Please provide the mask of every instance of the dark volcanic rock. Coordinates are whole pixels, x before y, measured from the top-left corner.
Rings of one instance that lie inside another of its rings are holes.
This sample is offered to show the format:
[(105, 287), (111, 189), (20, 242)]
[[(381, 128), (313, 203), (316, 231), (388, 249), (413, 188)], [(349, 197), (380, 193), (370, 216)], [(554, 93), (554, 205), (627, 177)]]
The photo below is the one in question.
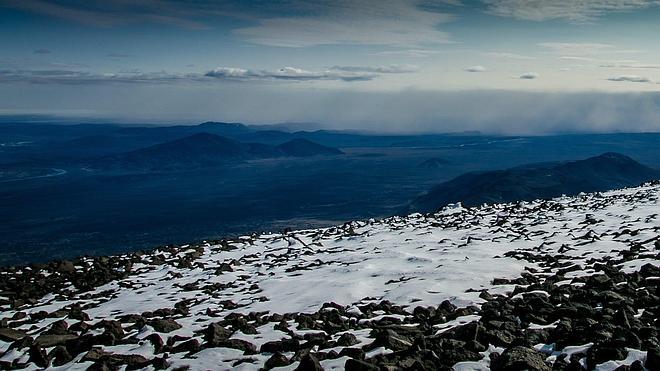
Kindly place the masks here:
[(346, 371), (378, 371), (379, 367), (373, 364), (363, 361), (350, 358), (346, 361), (344, 366)]
[(283, 352), (293, 352), (297, 351), (300, 347), (299, 341), (295, 339), (282, 339), (282, 340), (267, 342), (261, 345), (260, 352), (274, 353)]
[(301, 358), (299, 365), (295, 370), (298, 371), (322, 371), (323, 369), (318, 359), (313, 355), (308, 353)]
[(29, 361), (37, 365), (38, 367), (45, 368), (49, 365), (50, 359), (47, 354), (45, 350), (37, 346), (34, 345), (29, 348)]
[(172, 352), (175, 353), (185, 352), (192, 353), (198, 352), (201, 349), (199, 341), (196, 339), (192, 339), (185, 341), (177, 345), (172, 348)]
[(70, 334), (64, 335), (52, 335), (44, 334), (36, 338), (34, 344), (37, 346), (45, 348), (51, 347), (59, 345), (64, 345), (68, 341), (73, 340), (78, 338), (78, 336)]
[(358, 344), (359, 342), (356, 337), (356, 336), (351, 333), (343, 333), (339, 338), (336, 343), (337, 346), (350, 346)]
[(491, 370), (496, 371), (521, 371), (525, 370), (534, 371), (549, 371), (552, 369), (544, 363), (544, 358), (541, 353), (529, 348), (523, 347), (514, 347), (504, 351), (491, 365)]
[(21, 330), (18, 330), (10, 328), (0, 328), (0, 340), (7, 342), (11, 342), (20, 340), (27, 336), (25, 332)]
[(155, 331), (163, 333), (168, 333), (179, 329), (183, 326), (171, 319), (153, 319), (148, 322), (149, 325), (153, 327)]
[(286, 366), (290, 364), (290, 362), (288, 358), (284, 355), (283, 354), (278, 352), (278, 353), (273, 354), (265, 363), (265, 368), (267, 369), (271, 369), (273, 368)]
[(215, 347), (222, 342), (227, 340), (231, 336), (232, 332), (228, 330), (224, 327), (218, 323), (213, 323), (208, 326), (204, 331), (204, 338), (207, 343), (209, 347)]
[(235, 349), (244, 351), (247, 354), (255, 354), (257, 349), (255, 345), (247, 341), (240, 339), (229, 339), (224, 341), (219, 342), (216, 346), (219, 347), (223, 347)]
[(624, 346), (618, 346), (611, 344), (594, 344), (587, 352), (586, 362), (589, 369), (593, 369), (596, 365), (610, 360), (621, 360), (625, 359), (628, 353)]
[(403, 335), (401, 335), (390, 329), (386, 329), (382, 330), (378, 330), (375, 335), (375, 339), (374, 344), (378, 346), (383, 346), (387, 348), (395, 351), (404, 350), (412, 346), (413, 342), (411, 339)]
[(645, 365), (648, 370), (660, 370), (660, 349), (658, 348), (648, 349)]
[(73, 358), (64, 346), (57, 346), (49, 353), (49, 358), (53, 359), (53, 366), (60, 366), (70, 362)]

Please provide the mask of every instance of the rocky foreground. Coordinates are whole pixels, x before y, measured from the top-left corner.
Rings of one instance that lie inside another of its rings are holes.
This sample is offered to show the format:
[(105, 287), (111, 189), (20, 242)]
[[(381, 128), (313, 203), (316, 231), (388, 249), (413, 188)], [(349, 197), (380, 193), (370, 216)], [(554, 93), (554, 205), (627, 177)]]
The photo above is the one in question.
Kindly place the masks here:
[(660, 313), (660, 181), (629, 189), (560, 199), (469, 208), (453, 207), (437, 213), (348, 223), (339, 227), (274, 234), (261, 234), (191, 246), (171, 246), (143, 253), (55, 262), (45, 265), (2, 269), (0, 276), (0, 367), (4, 369), (251, 369), (446, 370), (592, 370), (660, 370), (660, 343), (658, 332)]

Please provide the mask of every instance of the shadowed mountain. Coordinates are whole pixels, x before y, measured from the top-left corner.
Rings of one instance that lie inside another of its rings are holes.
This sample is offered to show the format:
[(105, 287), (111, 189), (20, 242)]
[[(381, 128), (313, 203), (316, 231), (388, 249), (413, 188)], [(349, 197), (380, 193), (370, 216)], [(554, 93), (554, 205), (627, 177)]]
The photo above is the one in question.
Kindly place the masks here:
[(335, 148), (324, 146), (305, 139), (294, 139), (275, 147), (286, 156), (303, 157), (325, 155), (338, 155), (343, 153), (343, 152)]
[(434, 211), (448, 204), (459, 202), (466, 206), (472, 206), (488, 203), (512, 202), (522, 200), (547, 199), (564, 195), (573, 195), (583, 192), (594, 192), (638, 185), (646, 181), (660, 178), (660, 171), (645, 166), (626, 156), (615, 153), (606, 153), (599, 156), (577, 161), (534, 164), (504, 170), (467, 173), (435, 187), (411, 203), (409, 210), (428, 212)]
[(288, 156), (299, 157), (320, 155), (341, 154), (339, 150), (303, 140), (293, 140), (277, 146), (258, 143), (244, 143), (221, 136), (207, 133), (198, 133), (183, 138), (120, 154), (101, 158), (92, 165), (96, 168), (155, 170), (165, 170), (186, 169), (217, 166), (244, 160), (262, 159)]
[(430, 169), (436, 169), (441, 168), (450, 163), (446, 160), (441, 158), (431, 158), (427, 160), (426, 160), (419, 164), (420, 167)]

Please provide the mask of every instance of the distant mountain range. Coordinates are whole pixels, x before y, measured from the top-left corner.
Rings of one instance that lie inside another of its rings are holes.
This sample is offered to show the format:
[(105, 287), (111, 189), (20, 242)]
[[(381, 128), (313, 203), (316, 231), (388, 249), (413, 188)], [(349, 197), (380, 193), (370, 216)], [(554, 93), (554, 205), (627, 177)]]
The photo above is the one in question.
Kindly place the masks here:
[(0, 121), (0, 144), (21, 142), (30, 143), (24, 149), (12, 151), (12, 158), (5, 157), (5, 162), (38, 161), (49, 162), (74, 162), (124, 153), (202, 133), (214, 134), (245, 143), (262, 143), (274, 146), (295, 139), (304, 139), (331, 147), (382, 147), (457, 146), (464, 142), (466, 137), (473, 138), (475, 142), (487, 142), (491, 140), (476, 133), (426, 135), (379, 135), (349, 131), (321, 130), (318, 124), (289, 123), (266, 125), (247, 125), (239, 123), (213, 122), (206, 122), (196, 125), (172, 125), (168, 126), (115, 124), (70, 124), (14, 123)]
[(645, 166), (626, 156), (616, 153), (606, 153), (601, 155), (583, 160), (566, 162), (533, 164), (504, 170), (468, 173), (434, 187), (426, 194), (413, 201), (409, 207), (409, 211), (433, 212), (448, 204), (459, 202), (466, 206), (474, 206), (486, 203), (498, 203), (522, 200), (547, 199), (564, 195), (573, 195), (583, 192), (594, 192), (638, 185), (643, 182), (660, 178), (660, 171)]
[(142, 170), (166, 170), (185, 169), (215, 166), (245, 160), (285, 157), (304, 157), (328, 155), (339, 155), (343, 152), (335, 148), (324, 146), (305, 139), (294, 139), (275, 146), (259, 143), (244, 143), (222, 136), (206, 133), (198, 133), (183, 138), (116, 155), (103, 157), (93, 162), (92, 167), (97, 168), (135, 169)]

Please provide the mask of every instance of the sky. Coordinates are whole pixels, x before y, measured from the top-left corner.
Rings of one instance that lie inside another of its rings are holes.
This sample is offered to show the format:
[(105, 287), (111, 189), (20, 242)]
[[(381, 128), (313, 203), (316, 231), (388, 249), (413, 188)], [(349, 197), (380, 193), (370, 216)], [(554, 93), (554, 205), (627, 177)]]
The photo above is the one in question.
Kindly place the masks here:
[(396, 132), (449, 132), (467, 130), (509, 133), (544, 133), (582, 131), (660, 131), (660, 0), (351, 0), (317, 1), (161, 0), (0, 0), (0, 115), (15, 117), (41, 115), (75, 119), (126, 122), (192, 123), (209, 120), (252, 123), (307, 122), (330, 128)]

